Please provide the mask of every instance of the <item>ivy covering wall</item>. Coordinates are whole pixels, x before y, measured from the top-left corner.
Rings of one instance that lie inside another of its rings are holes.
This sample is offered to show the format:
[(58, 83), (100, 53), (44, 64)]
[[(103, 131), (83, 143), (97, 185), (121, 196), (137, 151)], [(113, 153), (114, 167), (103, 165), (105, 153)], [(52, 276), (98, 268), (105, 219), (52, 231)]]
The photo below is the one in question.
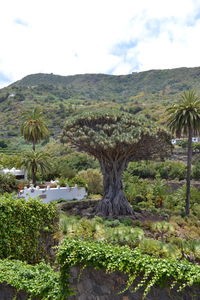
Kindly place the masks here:
[(99, 269), (106, 271), (108, 273), (119, 271), (128, 275), (127, 285), (125, 290), (134, 284), (135, 279), (140, 279), (139, 281), (133, 289), (133, 293), (137, 290), (142, 287), (144, 288), (144, 296), (148, 294), (152, 287), (157, 284), (160, 285), (167, 284), (170, 288), (174, 288), (179, 291), (183, 290), (186, 287), (195, 285), (200, 286), (200, 266), (194, 265), (186, 261), (180, 260), (181, 261), (175, 260), (156, 258), (149, 255), (143, 254), (137, 249), (132, 250), (127, 246), (114, 246), (110, 244), (106, 244), (101, 242), (91, 242), (80, 240), (73, 240), (65, 239), (59, 249), (58, 256), (58, 261), (60, 265), (61, 278), (63, 286), (66, 285), (67, 277), (71, 266), (93, 267), (98, 270)]
[(144, 288), (144, 296), (148, 293), (153, 286), (157, 284), (160, 285), (167, 284), (169, 288), (174, 288), (181, 291), (184, 287), (196, 285), (200, 287), (200, 266), (194, 265), (188, 262), (156, 258), (141, 253), (138, 249), (132, 250), (126, 246), (115, 246), (99, 242), (88, 242), (81, 240), (75, 240), (65, 239), (58, 251), (58, 261), (60, 268), (60, 272), (54, 270), (48, 265), (41, 263), (33, 266), (17, 260), (0, 260), (0, 283), (6, 283), (16, 288), (17, 291), (23, 290), (32, 297), (37, 296), (41, 299), (62, 300), (68, 299), (68, 296), (72, 294), (69, 283), (69, 271), (72, 266), (90, 267), (110, 273), (118, 271), (128, 275), (128, 279), (126, 288), (130, 287), (136, 278), (140, 278), (139, 283), (135, 284), (133, 292), (142, 287)]

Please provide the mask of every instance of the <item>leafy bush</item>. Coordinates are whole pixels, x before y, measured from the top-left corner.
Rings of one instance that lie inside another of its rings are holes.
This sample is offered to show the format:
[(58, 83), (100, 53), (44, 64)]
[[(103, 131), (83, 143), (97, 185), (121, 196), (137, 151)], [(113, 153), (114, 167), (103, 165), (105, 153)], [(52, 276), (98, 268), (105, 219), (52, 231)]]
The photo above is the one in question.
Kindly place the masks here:
[(158, 234), (160, 237), (162, 242), (163, 242), (165, 238), (166, 240), (166, 237), (170, 235), (171, 233), (175, 231), (174, 227), (171, 223), (163, 221), (164, 222), (157, 222), (153, 223), (151, 227), (154, 232), (158, 233)]
[(94, 194), (103, 194), (103, 178), (101, 172), (97, 169), (86, 169), (88, 170), (83, 170), (79, 172), (77, 176), (78, 176), (84, 179), (87, 185), (88, 192)]
[(194, 158), (194, 161), (192, 169), (192, 178), (195, 180), (199, 180), (200, 178), (200, 163), (199, 154), (195, 160)]
[(17, 260), (10, 260), (6, 259), (4, 260), (0, 260), (0, 283), (5, 283), (10, 285), (18, 291), (25, 291), (29, 296), (34, 297), (40, 297), (41, 300), (51, 299), (52, 300), (63, 300), (71, 294), (66, 285), (64, 290), (61, 288), (60, 283), (59, 272), (55, 272), (51, 267), (43, 262), (37, 265), (28, 265), (24, 262)]
[(137, 176), (141, 178), (149, 178), (154, 179), (156, 175), (156, 171), (155, 168), (152, 163), (151, 163), (147, 161), (142, 161), (138, 162), (130, 162), (129, 164), (126, 172), (127, 172), (133, 176)]
[(93, 240), (94, 239), (100, 240), (105, 238), (105, 233), (104, 226), (101, 221), (96, 218), (89, 220), (85, 218), (80, 219), (76, 217), (77, 218), (67, 216), (63, 214), (60, 219), (60, 228), (63, 234), (66, 235), (71, 238), (77, 238)]
[(107, 241), (115, 244), (128, 245), (132, 247), (134, 247), (138, 245), (140, 241), (144, 238), (144, 231), (140, 228), (135, 227), (135, 228), (121, 225), (115, 228), (111, 228), (111, 229), (107, 231)]
[(68, 185), (68, 182), (66, 178), (61, 177), (59, 178), (58, 179), (58, 185), (62, 187), (64, 187)]
[(0, 194), (2, 194), (7, 192), (9, 193), (13, 192), (17, 192), (18, 188), (18, 182), (14, 175), (7, 173), (9, 174), (0, 174)]
[(57, 230), (57, 212), (55, 204), (51, 203), (49, 204), (45, 204), (38, 200), (34, 199), (27, 201), (24, 199), (15, 199), (10, 195), (5, 195), (0, 197), (0, 226), (1, 230), (0, 249), (0, 258), (5, 258), (9, 257), (27, 261), (34, 264), (42, 259), (48, 259), (48, 251), (46, 243), (47, 237), (54, 244), (52, 236)]
[(98, 163), (92, 158), (86, 154), (78, 153), (74, 154), (76, 155), (70, 155), (66, 160), (66, 165), (70, 168), (76, 170), (77, 172), (82, 170), (86, 170), (90, 168), (94, 168), (98, 167)]
[(68, 182), (70, 186), (74, 186), (77, 185), (79, 187), (86, 187), (86, 182), (83, 178), (76, 176), (78, 177), (75, 177), (69, 180)]
[(186, 166), (184, 163), (180, 162), (168, 161), (164, 161), (166, 162), (157, 163), (156, 167), (155, 167), (158, 173), (162, 179), (168, 179), (173, 180), (175, 179), (182, 180), (185, 178), (186, 174)]
[(162, 162), (161, 162), (139, 161), (141, 162), (133, 162), (129, 163), (128, 167), (126, 172), (130, 175), (134, 176), (138, 176), (140, 178), (144, 178), (155, 179), (158, 174), (162, 179), (169, 179), (174, 180), (172, 179), (177, 179), (181, 180), (185, 178), (186, 171), (186, 167), (184, 163), (180, 162), (167, 161), (163, 162)]

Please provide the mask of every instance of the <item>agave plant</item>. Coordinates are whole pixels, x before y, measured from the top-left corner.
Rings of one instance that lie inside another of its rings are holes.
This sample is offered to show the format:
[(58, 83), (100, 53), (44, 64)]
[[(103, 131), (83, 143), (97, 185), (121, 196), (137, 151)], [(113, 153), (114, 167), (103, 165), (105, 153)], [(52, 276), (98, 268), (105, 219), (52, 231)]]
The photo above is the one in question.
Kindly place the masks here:
[(175, 231), (174, 227), (171, 223), (163, 221), (164, 222), (156, 222), (151, 225), (151, 229), (156, 233), (158, 233), (160, 237), (162, 242), (163, 242), (165, 241), (165, 237), (174, 232)]

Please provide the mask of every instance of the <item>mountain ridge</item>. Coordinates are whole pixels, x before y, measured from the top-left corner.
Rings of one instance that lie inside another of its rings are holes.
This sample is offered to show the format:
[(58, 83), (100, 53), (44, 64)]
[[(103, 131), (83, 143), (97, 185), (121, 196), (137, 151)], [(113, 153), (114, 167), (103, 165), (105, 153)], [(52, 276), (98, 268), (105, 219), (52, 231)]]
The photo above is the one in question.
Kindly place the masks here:
[(0, 89), (0, 136), (19, 136), (19, 132), (21, 116), (22, 111), (33, 108), (36, 105), (42, 108), (50, 124), (48, 124), (53, 135), (57, 136), (61, 133), (65, 119), (80, 112), (89, 110), (94, 111), (102, 108), (114, 108), (134, 114), (143, 114), (147, 117), (164, 125), (166, 118), (165, 107), (177, 101), (181, 93), (189, 89), (195, 89), (200, 95), (200, 67), (190, 68), (182, 67), (182, 68), (159, 70), (151, 70), (124, 75), (96, 74), (79, 74), (66, 76), (42, 73), (30, 74), (6, 87)]

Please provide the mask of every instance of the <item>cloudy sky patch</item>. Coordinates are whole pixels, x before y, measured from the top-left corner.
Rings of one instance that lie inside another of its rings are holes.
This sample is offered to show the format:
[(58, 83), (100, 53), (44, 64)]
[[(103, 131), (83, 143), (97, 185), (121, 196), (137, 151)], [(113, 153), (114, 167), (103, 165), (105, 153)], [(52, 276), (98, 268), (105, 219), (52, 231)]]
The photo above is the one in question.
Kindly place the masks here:
[(199, 39), (200, 25), (200, 1), (196, 0), (139, 0), (59, 0), (7, 0), (2, 2), (0, 13), (1, 44), (0, 53), (0, 76), (5, 76), (6, 80), (0, 78), (0, 87), (4, 86), (10, 82), (16, 81), (27, 75), (40, 72), (67, 75), (89, 73), (127, 74), (132, 72), (153, 69), (200, 66), (200, 43)]

